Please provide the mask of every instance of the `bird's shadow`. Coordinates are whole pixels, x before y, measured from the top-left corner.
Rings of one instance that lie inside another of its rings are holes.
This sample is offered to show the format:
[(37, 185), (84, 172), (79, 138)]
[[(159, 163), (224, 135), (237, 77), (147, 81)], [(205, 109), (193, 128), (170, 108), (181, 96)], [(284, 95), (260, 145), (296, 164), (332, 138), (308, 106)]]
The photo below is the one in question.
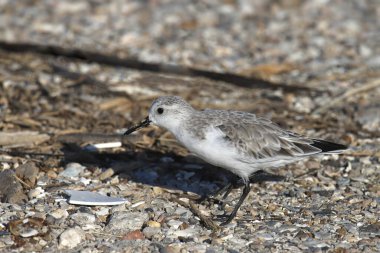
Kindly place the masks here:
[[(64, 154), (64, 158), (62, 162), (65, 164), (72, 162), (76, 162), (85, 165), (89, 168), (98, 167), (105, 169), (112, 168), (121, 180), (126, 179), (142, 184), (161, 187), (173, 190), (180, 190), (184, 192), (188, 192), (195, 193), (201, 196), (209, 196), (232, 181), (232, 187), (235, 188), (241, 187), (242, 183), (237, 176), (221, 168), (206, 163), (192, 156), (181, 156), (173, 152), (162, 153), (157, 151), (147, 150), (119, 152), (118, 153), (108, 152), (91, 151), (84, 149), (76, 144), (65, 144), (62, 150)], [(257, 183), (268, 181), (279, 181), (279, 176), (269, 174), (253, 176), (250, 182)]]

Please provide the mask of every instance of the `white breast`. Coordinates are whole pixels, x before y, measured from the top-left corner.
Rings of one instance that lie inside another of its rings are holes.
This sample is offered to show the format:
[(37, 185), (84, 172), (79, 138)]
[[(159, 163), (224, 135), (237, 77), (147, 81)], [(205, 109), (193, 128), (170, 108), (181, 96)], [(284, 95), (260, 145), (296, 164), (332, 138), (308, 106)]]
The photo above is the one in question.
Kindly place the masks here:
[(201, 140), (196, 138), (192, 135), (187, 132), (183, 131), (177, 133), (173, 133), (181, 144), (183, 145), (190, 151), (207, 162), (216, 166), (229, 170), (243, 178), (248, 178), (251, 173), (256, 170), (252, 166), (242, 162), (237, 159), (240, 155), (235, 148), (228, 144), (224, 139), (224, 134), (220, 130), (216, 128), (210, 127), (206, 133), (205, 138)]

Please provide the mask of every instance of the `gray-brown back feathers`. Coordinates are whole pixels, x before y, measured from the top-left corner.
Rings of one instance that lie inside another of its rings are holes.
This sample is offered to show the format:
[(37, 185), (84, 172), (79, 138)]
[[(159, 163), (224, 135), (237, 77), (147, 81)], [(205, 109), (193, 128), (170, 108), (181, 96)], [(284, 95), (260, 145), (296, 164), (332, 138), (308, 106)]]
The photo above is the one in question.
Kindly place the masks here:
[(337, 150), (342, 150), (346, 148), (345, 146), (325, 141), (307, 138), (292, 132), (284, 130), (269, 120), (268, 119), (256, 117), (254, 114), (234, 111), (212, 110), (199, 111), (192, 121), (192, 127), (197, 129), (188, 130), (195, 132), (198, 138), (202, 138), (208, 126), (212, 125), (220, 130), (224, 135), (224, 140), (242, 153), (244, 157), (245, 162), (255, 162), (266, 161), (274, 159), (281, 160), (297, 160), (303, 157), (325, 152), (329, 152)]

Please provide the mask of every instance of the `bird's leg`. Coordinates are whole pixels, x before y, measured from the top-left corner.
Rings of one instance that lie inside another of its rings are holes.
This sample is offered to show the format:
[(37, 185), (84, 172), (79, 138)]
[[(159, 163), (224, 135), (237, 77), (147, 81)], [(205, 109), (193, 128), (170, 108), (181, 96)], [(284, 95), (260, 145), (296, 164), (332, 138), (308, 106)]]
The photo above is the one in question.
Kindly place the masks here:
[[(225, 207), (226, 203), (225, 201), (226, 199), (233, 189), (235, 189), (245, 185), (243, 179), (236, 177), (236, 180), (235, 178), (224, 186), (207, 196), (205, 196), (199, 199), (200, 203), (206, 199), (212, 199), (216, 200), (219, 205), (219, 209), (223, 209)], [(275, 181), (273, 182), (281, 181), (285, 179), (285, 177), (278, 175), (272, 174), (262, 170), (259, 170), (255, 172), (249, 177), (249, 182), (253, 184), (268, 181)], [(220, 201), (216, 199), (216, 197), (224, 193), (221, 200)]]
[[(272, 174), (262, 170), (258, 170), (251, 175), (249, 179), (251, 184), (252, 183), (258, 183), (268, 181), (281, 181), (285, 179), (285, 177), (277, 175)], [(225, 192), (222, 198), (224, 200), (225, 200), (232, 190), (241, 186), (244, 186), (244, 182), (243, 179), (239, 178), (237, 180), (231, 183), (229, 183), (225, 186), (217, 191), (216, 190), (216, 195), (212, 196), (216, 196), (224, 192)]]
[[(226, 221), (221, 224), (221, 225), (225, 225), (232, 221), (233, 218), (235, 217), (238, 210), (244, 200), (248, 194), (250, 190), (250, 188), (249, 184), (252, 183), (258, 183), (268, 181), (281, 181), (285, 179), (285, 177), (278, 175), (272, 174), (262, 170), (258, 170), (251, 175), (249, 179), (248, 185), (247, 187), (247, 183), (244, 182), (244, 180), (240, 178), (232, 183), (230, 183), (221, 189), (226, 190), (226, 191), (223, 197), (222, 196), (223, 200), (225, 200), (229, 194), (232, 190), (232, 189), (237, 188), (241, 186), (244, 186), (243, 192), (240, 198), (238, 203), (235, 208)], [(222, 204), (221, 208), (224, 208), (226, 202), (222, 202)]]
[(222, 208), (225, 204), (221, 201), (215, 198), (218, 196), (224, 193), (224, 194), (222, 198), (224, 201), (225, 199), (232, 190), (236, 184), (236, 182), (233, 183), (229, 182), (224, 186), (218, 189), (214, 192), (212, 193), (207, 196), (203, 196), (197, 201), (201, 202), (205, 201), (207, 199), (211, 199), (219, 204), (219, 208)]
[(224, 187), (225, 189), (224, 195), (223, 195), (222, 199), (225, 200), (231, 192), (232, 190), (236, 185), (237, 184), (229, 183), (228, 185)]
[(238, 202), (235, 206), (234, 209), (229, 216), (226, 221), (225, 221), (220, 225), (223, 226), (229, 224), (235, 217), (237, 213), (238, 210), (248, 195), (250, 191), (250, 182), (248, 181), (244, 183), (244, 188), (241, 196)]
[[(208, 196), (208, 198), (214, 198), (224, 193), (222, 197), (223, 202), (228, 196), (231, 192), (232, 190), (244, 185), (244, 181), (240, 178), (237, 178), (231, 182), (227, 183), (227, 184)], [(258, 170), (251, 175), (249, 179), (251, 184), (252, 183), (258, 183), (268, 181), (281, 181), (285, 179), (285, 177), (269, 173), (262, 170)], [(222, 205), (221, 208), (225, 205), (222, 201)]]
[[(232, 188), (233, 188), (233, 184), (229, 182), (230, 183), (228, 183), (224, 186), (220, 188), (211, 194), (210, 193), (209, 197), (214, 198), (224, 193), (224, 195), (228, 192), (228, 193), (231, 192)], [(224, 197), (222, 198), (225, 199)]]

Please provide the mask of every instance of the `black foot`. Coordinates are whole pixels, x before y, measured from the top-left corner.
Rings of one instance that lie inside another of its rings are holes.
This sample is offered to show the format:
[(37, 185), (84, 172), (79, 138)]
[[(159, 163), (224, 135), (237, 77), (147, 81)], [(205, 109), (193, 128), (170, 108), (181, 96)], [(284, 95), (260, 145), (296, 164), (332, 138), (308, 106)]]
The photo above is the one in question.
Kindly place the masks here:
[(230, 223), (236, 216), (237, 212), (242, 204), (244, 200), (245, 200), (249, 193), (250, 189), (250, 184), (251, 183), (247, 182), (244, 184), (244, 188), (241, 196), (237, 204), (235, 205), (234, 209), (228, 217), (226, 221), (223, 222), (219, 225), (224, 226)]

